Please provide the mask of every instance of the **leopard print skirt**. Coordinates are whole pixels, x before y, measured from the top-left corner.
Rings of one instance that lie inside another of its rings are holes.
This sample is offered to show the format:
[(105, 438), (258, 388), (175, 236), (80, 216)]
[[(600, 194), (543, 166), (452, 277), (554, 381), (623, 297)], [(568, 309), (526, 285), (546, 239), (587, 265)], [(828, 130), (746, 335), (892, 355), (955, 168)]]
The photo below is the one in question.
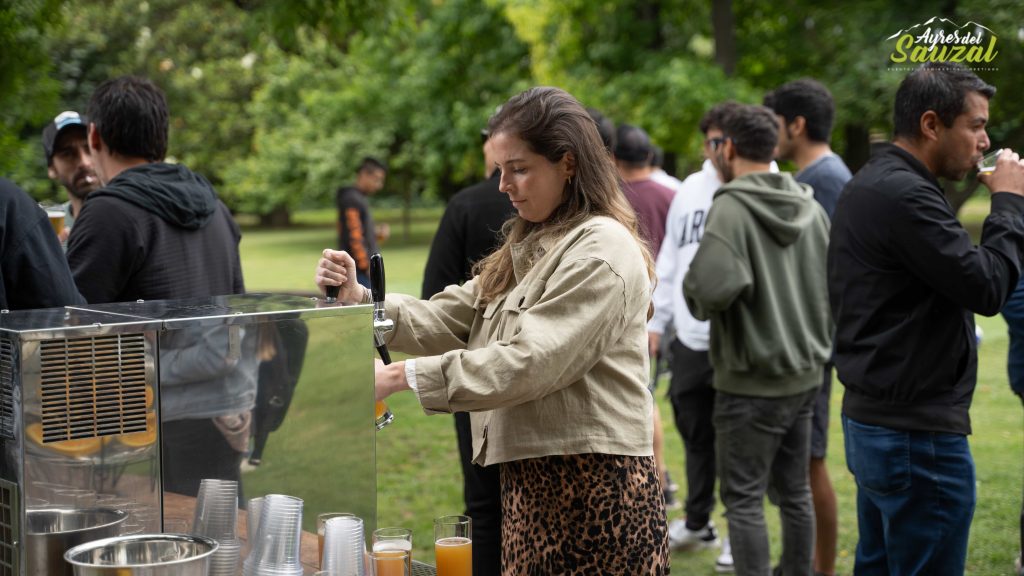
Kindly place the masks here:
[(580, 454), (565, 456), (552, 456), (502, 463), (500, 472), (502, 505), (502, 576), (595, 575), (669, 575), (669, 555), (665, 508), (654, 458), (596, 454)]

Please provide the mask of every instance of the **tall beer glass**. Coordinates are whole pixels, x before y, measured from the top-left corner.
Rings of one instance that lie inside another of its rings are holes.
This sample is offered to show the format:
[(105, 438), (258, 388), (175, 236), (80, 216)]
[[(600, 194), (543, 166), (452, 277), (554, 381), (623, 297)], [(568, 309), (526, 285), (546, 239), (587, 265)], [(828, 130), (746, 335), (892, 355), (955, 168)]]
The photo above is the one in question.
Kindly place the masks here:
[(434, 520), (435, 545), (435, 555), (437, 567), (437, 576), (472, 576), (472, 547), (471, 520), (468, 516), (443, 516)]

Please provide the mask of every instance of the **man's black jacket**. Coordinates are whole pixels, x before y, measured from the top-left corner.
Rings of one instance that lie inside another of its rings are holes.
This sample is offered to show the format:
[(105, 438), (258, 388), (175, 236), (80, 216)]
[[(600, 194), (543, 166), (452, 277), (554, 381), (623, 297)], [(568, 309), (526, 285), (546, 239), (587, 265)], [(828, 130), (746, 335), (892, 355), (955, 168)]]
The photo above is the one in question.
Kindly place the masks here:
[(888, 144), (880, 146), (869, 162), (849, 182), (840, 197), (832, 224), (828, 263), (829, 291), (836, 327), (835, 360), (838, 376), (846, 388), (843, 405), (844, 414), (858, 422), (896, 429), (967, 434), (971, 431), (968, 412), (976, 383), (977, 359), (973, 314), (996, 315), (1016, 286), (1024, 257), (1024, 197), (1006, 193), (992, 194), (991, 213), (984, 222), (981, 243), (975, 247), (943, 194), (937, 180), (920, 161), (900, 147)]

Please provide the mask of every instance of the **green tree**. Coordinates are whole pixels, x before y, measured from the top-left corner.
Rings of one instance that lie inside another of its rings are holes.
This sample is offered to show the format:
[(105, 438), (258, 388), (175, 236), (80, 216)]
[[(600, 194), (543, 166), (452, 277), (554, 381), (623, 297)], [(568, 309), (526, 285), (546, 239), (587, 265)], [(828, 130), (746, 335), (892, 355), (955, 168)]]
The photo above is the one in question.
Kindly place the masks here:
[(580, 0), (527, 2), (519, 0), (491, 0), (502, 5), (520, 37), (530, 48), (533, 74), (539, 83), (564, 87), (585, 104), (598, 109), (618, 123), (641, 125), (666, 152), (666, 167), (680, 173), (694, 169), (700, 160), (699, 120), (712, 104), (729, 99), (755, 101), (758, 97), (744, 80), (729, 77), (715, 58), (710, 4), (702, 2), (660, 2), (649, 0), (628, 0), (616, 3), (596, 3)]
[(24, 186), (25, 175), (24, 162), (33, 155), (32, 143), (23, 140), (21, 136), (35, 125), (42, 125), (57, 101), (59, 85), (47, 75), (52, 67), (45, 50), (45, 35), (60, 26), (59, 0), (15, 0), (0, 6), (0, 174), (11, 177)]
[(413, 5), (413, 17), (394, 22), (388, 30), (371, 33), (357, 31), (347, 36), (343, 51), (330, 38), (313, 28), (301, 30), (291, 51), (277, 50), (268, 57), (268, 82), (258, 90), (249, 110), (257, 125), (252, 154), (229, 167), (229, 187), (243, 209), (279, 214), (303, 205), (328, 205), (337, 186), (350, 180), (360, 159), (369, 154), (388, 160), (391, 169), (385, 194), (399, 195), (408, 206), (416, 196), (444, 197), (482, 174), (478, 134), (495, 106), (528, 83), (527, 51), (498, 11), (470, 0), (458, 0), (437, 4), (426, 2)]

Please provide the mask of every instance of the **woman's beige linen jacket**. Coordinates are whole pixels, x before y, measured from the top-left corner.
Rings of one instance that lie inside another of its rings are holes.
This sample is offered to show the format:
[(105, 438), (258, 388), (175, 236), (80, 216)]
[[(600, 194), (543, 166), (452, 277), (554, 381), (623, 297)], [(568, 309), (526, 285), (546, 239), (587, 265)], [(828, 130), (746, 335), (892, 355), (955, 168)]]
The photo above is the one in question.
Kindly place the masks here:
[(646, 327), (651, 288), (640, 246), (621, 224), (608, 217), (593, 217), (559, 239), (513, 245), (515, 286), (503, 296), (481, 306), (475, 278), (461, 286), (451, 286), (428, 301), (397, 294), (387, 296), (386, 311), (396, 324), (388, 343), (393, 349), (424, 357), (416, 359), (415, 374), (420, 402), (427, 413), (472, 412), (474, 463), (485, 465), (541, 456), (592, 453), (643, 456), (652, 455), (652, 398), (646, 387), (649, 370)]

